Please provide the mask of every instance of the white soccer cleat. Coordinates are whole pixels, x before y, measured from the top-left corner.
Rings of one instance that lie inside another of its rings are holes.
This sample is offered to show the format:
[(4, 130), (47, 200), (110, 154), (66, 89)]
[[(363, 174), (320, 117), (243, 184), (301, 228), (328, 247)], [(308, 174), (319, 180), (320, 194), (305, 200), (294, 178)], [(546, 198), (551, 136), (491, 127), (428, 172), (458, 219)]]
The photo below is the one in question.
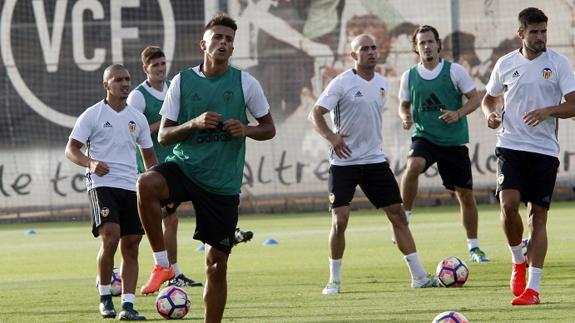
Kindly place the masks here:
[(340, 282), (332, 281), (333, 282), (328, 282), (326, 286), (322, 291), (322, 294), (325, 295), (335, 295), (340, 293), (340, 287), (341, 283)]
[(430, 274), (428, 274), (428, 276), (423, 279), (417, 280), (412, 280), (411, 287), (414, 288), (428, 288), (441, 287), (440, 283), (436, 277)]

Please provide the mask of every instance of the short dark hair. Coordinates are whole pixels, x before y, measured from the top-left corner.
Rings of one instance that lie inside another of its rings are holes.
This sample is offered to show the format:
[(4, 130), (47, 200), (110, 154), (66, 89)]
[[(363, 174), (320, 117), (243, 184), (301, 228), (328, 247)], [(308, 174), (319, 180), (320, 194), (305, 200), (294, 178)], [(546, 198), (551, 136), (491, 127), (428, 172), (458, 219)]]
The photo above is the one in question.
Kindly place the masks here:
[(237, 25), (235, 21), (235, 20), (228, 16), (223, 14), (219, 14), (215, 16), (205, 25), (204, 30), (204, 32), (208, 30), (209, 30), (215, 26), (223, 26), (231, 28), (234, 32), (237, 30)]
[(437, 30), (437, 29), (432, 26), (428, 25), (423, 25), (418, 27), (414, 30), (414, 31), (412, 35), (412, 51), (419, 55), (418, 51), (417, 50), (417, 36), (419, 33), (423, 33), (431, 31), (434, 35), (434, 37), (436, 41), (439, 45), (439, 52), (441, 52), (442, 47), (441, 43), (441, 39), (439, 38), (439, 34)]
[(141, 60), (144, 65), (149, 65), (152, 60), (158, 58), (165, 57), (165, 55), (161, 48), (157, 46), (147, 46), (141, 53)]
[(527, 28), (527, 25), (532, 24), (543, 23), (547, 23), (548, 18), (543, 11), (537, 8), (533, 7), (529, 7), (524, 9), (519, 13), (518, 17), (518, 21), (521, 29)]

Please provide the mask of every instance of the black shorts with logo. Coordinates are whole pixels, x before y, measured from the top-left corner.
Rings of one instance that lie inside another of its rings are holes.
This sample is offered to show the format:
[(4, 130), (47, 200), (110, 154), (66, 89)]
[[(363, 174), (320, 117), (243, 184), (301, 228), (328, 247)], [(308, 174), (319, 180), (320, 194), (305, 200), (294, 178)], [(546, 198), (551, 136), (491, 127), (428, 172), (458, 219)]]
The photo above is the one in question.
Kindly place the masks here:
[(137, 235), (143, 235), (144, 231), (139, 216), (137, 206), (137, 199), (136, 192), (119, 188), (107, 187), (98, 187), (88, 191), (91, 210), (92, 224), (92, 232), (95, 238), (99, 236), (98, 228), (103, 224), (109, 222), (114, 223), (118, 223), (120, 227), (121, 236), (136, 234)]
[(328, 184), (329, 190), (330, 208), (335, 208), (349, 205), (353, 198), (357, 186), (358, 184), (371, 203), (377, 208), (384, 207), (402, 202), (398, 185), (396, 179), (387, 162), (372, 164), (342, 166), (330, 165)]
[(521, 196), (521, 201), (526, 203), (529, 202), (549, 209), (556, 180), (557, 173), (560, 162), (558, 158), (552, 156), (530, 152), (521, 151), (497, 147), (494, 152), (498, 158), (497, 183), (497, 194), (503, 190), (509, 189), (518, 190)]
[(471, 162), (469, 156), (468, 148), (464, 145), (458, 146), (439, 146), (422, 137), (413, 137), (409, 153), (409, 157), (420, 157), (426, 159), (426, 165), (423, 171), (424, 172), (436, 162), (438, 170), (443, 182), (443, 186), (450, 190), (454, 190), (455, 186), (467, 189), (473, 189), (473, 183), (471, 167)]
[(212, 193), (205, 190), (196, 184), (185, 175), (177, 164), (172, 162), (166, 162), (155, 166), (150, 170), (160, 173), (165, 179), (169, 188), (169, 198), (161, 203), (163, 206), (167, 206), (171, 203), (178, 205), (182, 202), (191, 201), (196, 213), (196, 228), (193, 238), (209, 245), (223, 252), (229, 254), (233, 245), (235, 229), (238, 221), (239, 194), (233, 195), (221, 195)]

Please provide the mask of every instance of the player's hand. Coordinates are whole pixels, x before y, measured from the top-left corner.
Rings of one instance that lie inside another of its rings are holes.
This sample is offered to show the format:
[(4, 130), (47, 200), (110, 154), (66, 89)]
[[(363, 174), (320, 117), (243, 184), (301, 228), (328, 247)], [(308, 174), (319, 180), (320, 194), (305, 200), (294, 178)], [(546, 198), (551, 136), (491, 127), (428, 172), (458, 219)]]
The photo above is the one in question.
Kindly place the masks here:
[(536, 126), (545, 120), (549, 116), (551, 112), (549, 109), (545, 108), (540, 108), (542, 109), (536, 109), (524, 114), (523, 119), (523, 120), (527, 125), (532, 127)]
[(444, 121), (449, 124), (457, 122), (460, 118), (460, 112), (457, 110), (453, 111), (451, 110), (441, 109), (439, 110), (443, 113), (437, 118)]
[(104, 162), (103, 161), (91, 160), (89, 166), (90, 171), (98, 176), (102, 177), (103, 176), (109, 173), (109, 169), (108, 165)]
[(230, 120), (226, 120), (223, 124), (223, 130), (228, 132), (229, 133), (234, 137), (245, 137), (246, 135), (246, 126), (243, 124), (238, 120), (234, 119), (228, 119)]
[(403, 129), (407, 130), (411, 128), (413, 124), (412, 116), (410, 115), (405, 115), (402, 121), (402, 125)]
[(348, 135), (342, 134), (333, 134), (333, 136), (332, 136), (328, 139), (334, 151), (339, 158), (344, 159), (351, 157), (351, 149), (345, 144), (344, 139), (344, 138), (349, 136)]
[(487, 121), (488, 127), (492, 129), (496, 129), (500, 126), (502, 121), (501, 116), (499, 113), (494, 111), (495, 112), (491, 112), (487, 117)]
[(208, 111), (193, 119), (193, 128), (204, 129), (215, 129), (218, 125), (220, 122), (221, 114), (214, 112), (210, 112)]

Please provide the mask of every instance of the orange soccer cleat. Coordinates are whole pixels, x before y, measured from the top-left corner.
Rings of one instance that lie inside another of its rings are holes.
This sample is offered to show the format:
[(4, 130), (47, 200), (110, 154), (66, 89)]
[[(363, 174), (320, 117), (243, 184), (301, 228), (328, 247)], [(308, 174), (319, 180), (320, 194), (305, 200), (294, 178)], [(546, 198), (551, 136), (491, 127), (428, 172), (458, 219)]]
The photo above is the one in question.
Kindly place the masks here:
[(512, 300), (512, 305), (533, 305), (540, 304), (539, 293), (531, 288), (527, 288), (521, 295)]
[(512, 275), (511, 274), (510, 284), (511, 290), (514, 296), (519, 296), (525, 291), (526, 285), (526, 267), (527, 263), (526, 261), (520, 264), (513, 264)]
[(159, 290), (162, 284), (167, 281), (171, 279), (175, 276), (175, 272), (172, 266), (168, 268), (164, 268), (158, 265), (154, 265), (151, 275), (147, 282), (141, 289), (141, 293), (145, 295), (153, 293)]

